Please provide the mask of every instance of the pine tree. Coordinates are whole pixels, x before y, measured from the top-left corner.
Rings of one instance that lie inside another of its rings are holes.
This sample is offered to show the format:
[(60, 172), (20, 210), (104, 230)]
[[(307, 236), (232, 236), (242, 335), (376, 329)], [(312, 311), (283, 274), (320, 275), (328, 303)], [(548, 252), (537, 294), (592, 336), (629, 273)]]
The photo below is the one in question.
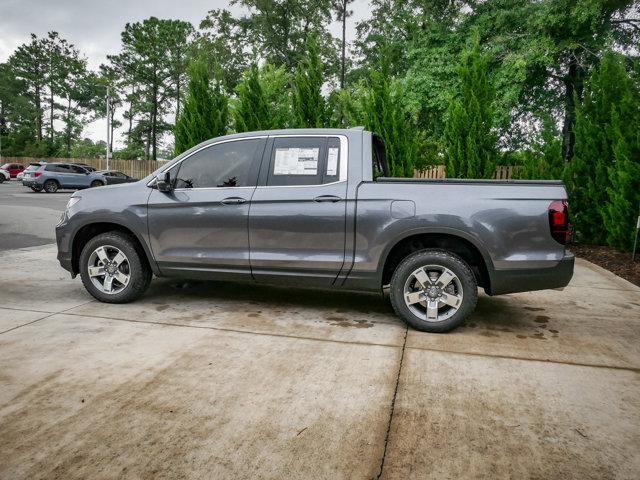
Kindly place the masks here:
[(321, 128), (325, 126), (326, 116), (326, 106), (324, 98), (321, 91), (323, 83), (323, 66), (320, 57), (318, 43), (315, 35), (309, 35), (306, 44), (306, 56), (299, 64), (297, 68), (294, 80), (293, 106), (296, 125), (301, 128)]
[(387, 166), (389, 171), (389, 175), (396, 177), (413, 177), (415, 168), (422, 166), (418, 156), (421, 144), (422, 136), (411, 119), (404, 110), (402, 102), (403, 96), (403, 90), (399, 83), (391, 81), (384, 54), (382, 54), (380, 70), (371, 72), (369, 87), (364, 97), (363, 104), (363, 114), (365, 127), (380, 136), (384, 142)]
[(207, 67), (203, 60), (196, 60), (190, 65), (189, 72), (190, 77), (183, 110), (176, 123), (175, 130), (175, 153), (179, 154), (206, 140), (226, 134), (229, 114), (227, 97), (223, 94), (219, 82), (215, 82), (214, 87), (211, 86)]
[[(602, 244), (606, 242), (621, 247), (626, 245), (624, 231), (629, 222), (635, 222), (635, 214), (628, 209), (637, 211), (638, 206), (629, 206), (626, 202), (634, 202), (627, 192), (629, 185), (638, 185), (638, 179), (633, 177), (633, 163), (638, 161), (638, 147), (637, 126), (640, 119), (639, 110), (638, 88), (626, 69), (624, 58), (617, 54), (610, 52), (603, 56), (599, 67), (594, 72), (586, 84), (583, 104), (578, 108), (575, 128), (576, 140), (574, 157), (568, 166), (565, 182), (569, 191), (572, 205), (572, 218), (579, 240), (588, 243)], [(633, 218), (622, 221), (620, 217), (624, 212)]]
[(496, 153), (496, 137), (492, 130), (494, 118), (494, 90), (489, 79), (487, 58), (480, 51), (479, 38), (476, 34), (473, 39), (472, 47), (464, 53), (458, 72), (461, 84), (459, 96), (451, 100), (448, 111), (445, 132), (446, 157), (447, 177), (462, 178), (490, 178), (495, 168)]

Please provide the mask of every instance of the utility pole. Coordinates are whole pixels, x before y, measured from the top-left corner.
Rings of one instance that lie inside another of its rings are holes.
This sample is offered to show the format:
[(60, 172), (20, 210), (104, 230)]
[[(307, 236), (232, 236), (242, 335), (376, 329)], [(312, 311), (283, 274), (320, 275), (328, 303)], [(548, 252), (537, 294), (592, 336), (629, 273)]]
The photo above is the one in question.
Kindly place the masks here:
[(107, 126), (106, 147), (106, 169), (109, 170), (110, 150), (110, 105), (109, 86), (107, 86), (106, 105), (106, 122)]

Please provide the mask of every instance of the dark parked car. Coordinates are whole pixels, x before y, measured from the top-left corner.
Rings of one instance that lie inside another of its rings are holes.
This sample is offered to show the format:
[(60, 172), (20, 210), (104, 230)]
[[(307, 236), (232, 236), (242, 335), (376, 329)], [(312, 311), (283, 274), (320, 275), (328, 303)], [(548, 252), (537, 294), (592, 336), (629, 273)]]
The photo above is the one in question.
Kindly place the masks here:
[(209, 140), (185, 152), (141, 182), (74, 193), (56, 229), (58, 260), (74, 276), (80, 273), (85, 289), (99, 301), (114, 303), (130, 302), (145, 292), (153, 276), (176, 276), (379, 292), (387, 288), (395, 312), (410, 325), (424, 331), (443, 332), (456, 327), (475, 310), (479, 285), (490, 295), (564, 287), (573, 275), (574, 255), (565, 247), (568, 237), (567, 193), (561, 181), (439, 180), (388, 178), (384, 144), (377, 136), (361, 129), (305, 129), (242, 133)]
[(97, 172), (101, 174), (105, 177), (107, 185), (126, 183), (130, 183), (138, 181), (139, 179), (129, 176), (122, 172), (113, 170), (101, 170)]
[(24, 170), (26, 168), (22, 165), (17, 163), (7, 163), (1, 166), (0, 165), (0, 170), (3, 170), (8, 172), (10, 176), (10, 178), (16, 178), (18, 174)]
[(75, 164), (61, 163), (47, 163), (38, 167), (34, 171), (29, 169), (24, 173), (22, 181), (23, 185), (31, 188), (35, 191), (39, 191), (43, 190), (48, 193), (54, 193), (59, 189), (80, 189), (105, 185), (106, 181), (102, 175), (96, 172), (92, 172), (84, 167)]
[(91, 172), (93, 172), (97, 170), (97, 169), (84, 163), (73, 163), (73, 165), (77, 165), (82, 167)]

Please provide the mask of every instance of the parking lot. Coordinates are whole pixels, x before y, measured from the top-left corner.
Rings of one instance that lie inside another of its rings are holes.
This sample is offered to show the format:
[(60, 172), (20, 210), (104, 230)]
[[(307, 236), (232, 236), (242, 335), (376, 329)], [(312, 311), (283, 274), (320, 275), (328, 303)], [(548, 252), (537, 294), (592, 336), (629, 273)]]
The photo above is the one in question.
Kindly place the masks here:
[(635, 479), (640, 473), (640, 289), (589, 262), (578, 260), (574, 279), (564, 291), (549, 291), (480, 298), (477, 312), (465, 326), (449, 334), (437, 335), (408, 330), (394, 315), (387, 301), (377, 296), (221, 283), (155, 279), (145, 297), (130, 305), (96, 303), (57, 263), (52, 229), (70, 194), (37, 194), (13, 182), (0, 185), (0, 366), (0, 478), (355, 478), (444, 478)]

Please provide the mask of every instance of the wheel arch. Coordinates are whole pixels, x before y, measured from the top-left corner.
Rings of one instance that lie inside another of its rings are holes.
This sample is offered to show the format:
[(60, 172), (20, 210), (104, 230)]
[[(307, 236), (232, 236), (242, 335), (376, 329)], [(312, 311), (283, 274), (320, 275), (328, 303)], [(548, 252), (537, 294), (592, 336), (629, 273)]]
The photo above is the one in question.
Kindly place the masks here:
[(126, 234), (134, 240), (138, 252), (142, 261), (146, 263), (151, 269), (155, 275), (160, 275), (147, 244), (131, 229), (124, 225), (106, 221), (94, 222), (86, 224), (79, 228), (73, 237), (72, 246), (72, 269), (74, 274), (79, 273), (79, 260), (82, 250), (88, 241), (96, 236), (106, 232), (115, 231)]
[(491, 289), (491, 278), (490, 271), (493, 267), (490, 257), (484, 249), (462, 232), (454, 231), (435, 231), (431, 230), (421, 231), (412, 230), (390, 243), (380, 261), (379, 272), (382, 286), (388, 285), (395, 269), (403, 259), (414, 252), (427, 249), (437, 249), (447, 251), (461, 257), (470, 267), (473, 272), (479, 286), (483, 287), (489, 293)]

